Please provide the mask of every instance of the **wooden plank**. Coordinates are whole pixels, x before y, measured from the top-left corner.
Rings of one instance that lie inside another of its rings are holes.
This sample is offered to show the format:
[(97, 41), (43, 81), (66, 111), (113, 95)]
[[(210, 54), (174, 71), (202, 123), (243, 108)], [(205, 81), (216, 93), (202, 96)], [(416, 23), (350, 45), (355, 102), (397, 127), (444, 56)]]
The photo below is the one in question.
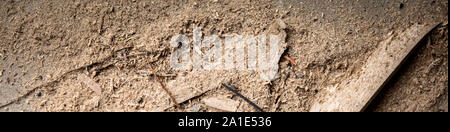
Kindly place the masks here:
[(213, 108), (225, 111), (232, 112), (236, 112), (237, 109), (240, 103), (241, 102), (230, 99), (222, 97), (223, 98), (213, 97), (208, 97), (210, 98), (205, 98), (201, 100), (205, 103), (206, 106), (213, 107)]
[(366, 63), (362, 68), (359, 76), (348, 80), (328, 89), (326, 93), (313, 104), (310, 110), (312, 112), (358, 112), (363, 111), (380, 90), (394, 74), (426, 34), (427, 34), (439, 24), (425, 25), (416, 24), (399, 33), (390, 33), (388, 38), (380, 43), (378, 48), (374, 52), (368, 59)]

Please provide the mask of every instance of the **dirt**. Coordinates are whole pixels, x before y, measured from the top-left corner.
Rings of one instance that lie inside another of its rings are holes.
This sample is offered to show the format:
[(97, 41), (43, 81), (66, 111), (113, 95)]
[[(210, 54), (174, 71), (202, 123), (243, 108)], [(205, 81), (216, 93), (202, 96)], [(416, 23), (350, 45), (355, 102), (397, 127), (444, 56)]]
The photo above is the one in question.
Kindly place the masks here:
[[(169, 97), (156, 80), (148, 66), (152, 66), (157, 71), (157, 75), (168, 87), (181, 78), (189, 79), (186, 86), (199, 93), (181, 103), (181, 111), (221, 111), (204, 105), (201, 99), (219, 97), (239, 101), (238, 111), (256, 111), (254, 108), (229, 91), (220, 86), (220, 82), (232, 83), (238, 91), (267, 111), (308, 111), (312, 103), (326, 88), (356, 76), (370, 55), (389, 32), (402, 30), (416, 23), (423, 24), (442, 23), (423, 43), (374, 101), (367, 111), (448, 111), (448, 0), (423, 1), (419, 0), (399, 0), (319, 1), (311, 0), (251, 1), (247, 0), (163, 1), (63, 1), (47, 0), (23, 1), (7, 0), (0, 3), (0, 46), (0, 111), (177, 111)], [(270, 83), (261, 82), (257, 74), (245, 71), (226, 72), (222, 71), (205, 72), (177, 71), (170, 68), (169, 62), (173, 49), (169, 47), (170, 38), (178, 33), (191, 37), (194, 26), (202, 28), (203, 36), (215, 34), (222, 38), (227, 34), (254, 35), (272, 33), (271, 28), (278, 18), (286, 24), (286, 37), (287, 49), (284, 54), (293, 59), (297, 65), (293, 66), (287, 59), (280, 59), (278, 77)], [(96, 94), (89, 86), (78, 79), (81, 74), (86, 75), (101, 87), (101, 94)], [(177, 83), (176, 86), (182, 86), (186, 83)]]

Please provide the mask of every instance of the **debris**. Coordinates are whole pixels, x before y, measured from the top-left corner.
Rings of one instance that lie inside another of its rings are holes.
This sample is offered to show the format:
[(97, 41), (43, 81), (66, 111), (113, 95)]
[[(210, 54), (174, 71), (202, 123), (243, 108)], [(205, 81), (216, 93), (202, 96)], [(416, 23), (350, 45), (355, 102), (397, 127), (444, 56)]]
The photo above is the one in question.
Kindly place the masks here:
[(227, 85), (223, 83), (222, 82), (222, 87), (223, 85), (226, 89), (231, 91), (237, 95), (245, 101), (251, 105), (256, 109), (261, 112), (264, 112), (261, 108), (247, 98), (234, 89)]
[(98, 28), (98, 33), (100, 36), (103, 32), (103, 30), (104, 22), (105, 14), (104, 13), (100, 19), (99, 25)]
[(286, 29), (287, 27), (287, 26), (284, 22), (284, 21), (280, 19), (276, 19), (277, 22), (281, 29)]
[(332, 111), (359, 112), (364, 110), (381, 89), (390, 79), (406, 59), (412, 52), (413, 50), (424, 37), (426, 35), (439, 24), (427, 25), (422, 25), (416, 24), (402, 32), (396, 33), (390, 33), (388, 38), (380, 43), (380, 45), (368, 59), (361, 72), (361, 76), (351, 79), (347, 82), (343, 82), (338, 86), (329, 88), (329, 95), (324, 95), (325, 98), (320, 100), (313, 104), (310, 110), (314, 112), (321, 111)]
[(297, 76), (295, 77), (299, 78), (303, 78), (305, 76), (301, 73), (299, 73), (295, 75)]
[[(155, 74), (151, 71), (144, 70), (140, 70), (138, 71), (137, 72), (137, 73), (143, 75), (148, 76), (153, 75)], [(163, 74), (159, 74), (156, 76), (163, 77), (175, 77), (178, 75), (174, 74), (170, 74), (162, 73)]]
[[(192, 98), (197, 97), (214, 88), (216, 88), (220, 87), (221, 82), (222, 82), (227, 78), (223, 77), (228, 73), (224, 71), (197, 71), (193, 72), (190, 72), (185, 75), (180, 75), (176, 76), (175, 80), (170, 81), (167, 83), (167, 87), (170, 92), (171, 92), (178, 103), (182, 103)], [(171, 106), (162, 107), (153, 111), (164, 111), (169, 108), (173, 106), (173, 104), (169, 105)], [(196, 80), (209, 80), (207, 81), (203, 81), (199, 82)], [(209, 76), (204, 76), (207, 75)]]
[(238, 107), (240, 102), (238, 101), (233, 100), (231, 99), (225, 98), (209, 97), (211, 98), (206, 98), (202, 100), (205, 104), (205, 105), (221, 110), (232, 112), (236, 112), (236, 111)]
[(318, 20), (317, 16), (316, 18), (315, 16), (313, 19), (313, 22), (317, 22)]
[(203, 106), (201, 104), (197, 104), (195, 105), (190, 107), (189, 110), (191, 112), (199, 112), (202, 108)]
[(36, 90), (35, 93), (37, 97), (41, 97), (42, 96), (42, 92), (40, 90)]
[(178, 108), (180, 109), (180, 107), (175, 98), (174, 97), (165, 86), (163, 82), (159, 80), (158, 76), (157, 75), (155, 70), (150, 66), (149, 67), (151, 71), (152, 69), (154, 76), (155, 74), (155, 78), (157, 82), (159, 82), (165, 92), (168, 94), (172, 101), (177, 107)]
[(3, 73), (3, 69), (1, 69), (0, 72), (0, 77), (2, 77)]
[(290, 57), (286, 56), (284, 56), (284, 58), (289, 60), (291, 64), (292, 62), (293, 66), (296, 66), (296, 64)]
[(93, 80), (89, 77), (84, 74), (80, 74), (78, 77), (78, 80), (82, 81), (85, 84), (91, 89), (98, 95), (101, 95), (101, 89), (100, 85)]

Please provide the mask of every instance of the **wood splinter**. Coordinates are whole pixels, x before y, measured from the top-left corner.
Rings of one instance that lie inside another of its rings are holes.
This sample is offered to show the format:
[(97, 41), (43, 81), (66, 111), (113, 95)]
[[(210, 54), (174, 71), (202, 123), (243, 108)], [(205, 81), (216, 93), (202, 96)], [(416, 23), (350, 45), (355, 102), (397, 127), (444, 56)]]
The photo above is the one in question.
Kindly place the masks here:
[(164, 91), (168, 94), (172, 101), (181, 112), (181, 108), (180, 106), (176, 101), (174, 97), (170, 92), (165, 86), (163, 82), (160, 80), (159, 79), (157, 74), (155, 70), (150, 66), (149, 65), (150, 70), (152, 70), (154, 76), (157, 82), (160, 83), (161, 86)]

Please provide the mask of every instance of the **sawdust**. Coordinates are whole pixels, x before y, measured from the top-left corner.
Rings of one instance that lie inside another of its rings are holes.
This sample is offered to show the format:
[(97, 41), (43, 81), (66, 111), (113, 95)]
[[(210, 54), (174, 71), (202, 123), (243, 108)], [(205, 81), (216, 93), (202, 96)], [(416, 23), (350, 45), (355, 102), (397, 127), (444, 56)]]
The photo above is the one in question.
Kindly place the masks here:
[(387, 35), (385, 40), (381, 42), (377, 48), (367, 60), (363, 67), (361, 68), (360, 75), (350, 79), (342, 81), (342, 82), (326, 89), (326, 90), (319, 100), (312, 106), (311, 111), (351, 111), (356, 112), (363, 111), (372, 100), (372, 97), (378, 94), (378, 93), (385, 84), (386, 80), (389, 80), (408, 56), (409, 54), (416, 46), (422, 38), (438, 25), (437, 24), (429, 25), (425, 25), (415, 24), (403, 31), (399, 32), (392, 32)]
[(374, 101), (369, 108), (368, 111), (406, 111), (411, 112), (415, 111), (434, 112), (448, 112), (448, 50), (448, 23), (444, 23), (430, 34), (421, 45), (416, 53), (412, 55), (412, 58), (407, 61), (398, 74), (392, 80)]
[[(236, 111), (255, 111), (253, 107), (223, 88), (219, 84), (229, 82), (236, 86), (238, 91), (267, 111), (308, 111), (312, 103), (325, 89), (355, 76), (386, 33), (408, 27), (414, 23), (448, 22), (448, 1), (442, 0), (432, 1), (410, 0), (406, 2), (388, 0), (372, 1), (368, 0), (350, 1), (308, 1), (286, 0), (276, 1), (220, 0), (216, 2), (208, 1), (91, 1), (84, 0), (66, 1), (38, 0), (30, 1), (0, 1), (0, 38), (0, 70), (4, 70), (0, 78), (0, 106), (14, 100), (6, 107), (10, 111), (177, 111), (170, 100), (147, 67), (152, 64), (158, 76), (168, 87), (172, 86), (183, 110), (197, 106), (193, 111), (217, 111), (202, 105), (202, 99), (208, 97), (222, 97), (241, 102)], [(201, 27), (205, 36), (215, 34), (222, 38), (227, 34), (256, 35), (267, 33), (277, 34), (282, 28), (286, 34), (286, 50), (283, 55), (287, 55), (295, 61), (298, 66), (292, 66), (288, 60), (280, 57), (278, 76), (270, 83), (261, 83), (258, 74), (248, 71), (236, 72), (215, 71), (210, 73), (172, 70), (169, 63), (172, 50), (169, 46), (170, 37), (179, 33), (191, 37), (195, 26)], [(448, 37), (433, 37), (432, 42), (420, 50), (416, 55), (420, 62), (407, 68), (399, 78), (400, 83), (387, 86), (388, 90), (380, 95), (380, 102), (375, 107), (374, 111), (439, 111), (446, 102), (439, 101), (448, 98)], [(89, 74), (103, 90), (98, 96), (77, 79), (80, 74)], [(188, 88), (189, 93), (177, 93), (175, 86)], [(412, 85), (415, 79), (422, 87), (418, 92)]]

